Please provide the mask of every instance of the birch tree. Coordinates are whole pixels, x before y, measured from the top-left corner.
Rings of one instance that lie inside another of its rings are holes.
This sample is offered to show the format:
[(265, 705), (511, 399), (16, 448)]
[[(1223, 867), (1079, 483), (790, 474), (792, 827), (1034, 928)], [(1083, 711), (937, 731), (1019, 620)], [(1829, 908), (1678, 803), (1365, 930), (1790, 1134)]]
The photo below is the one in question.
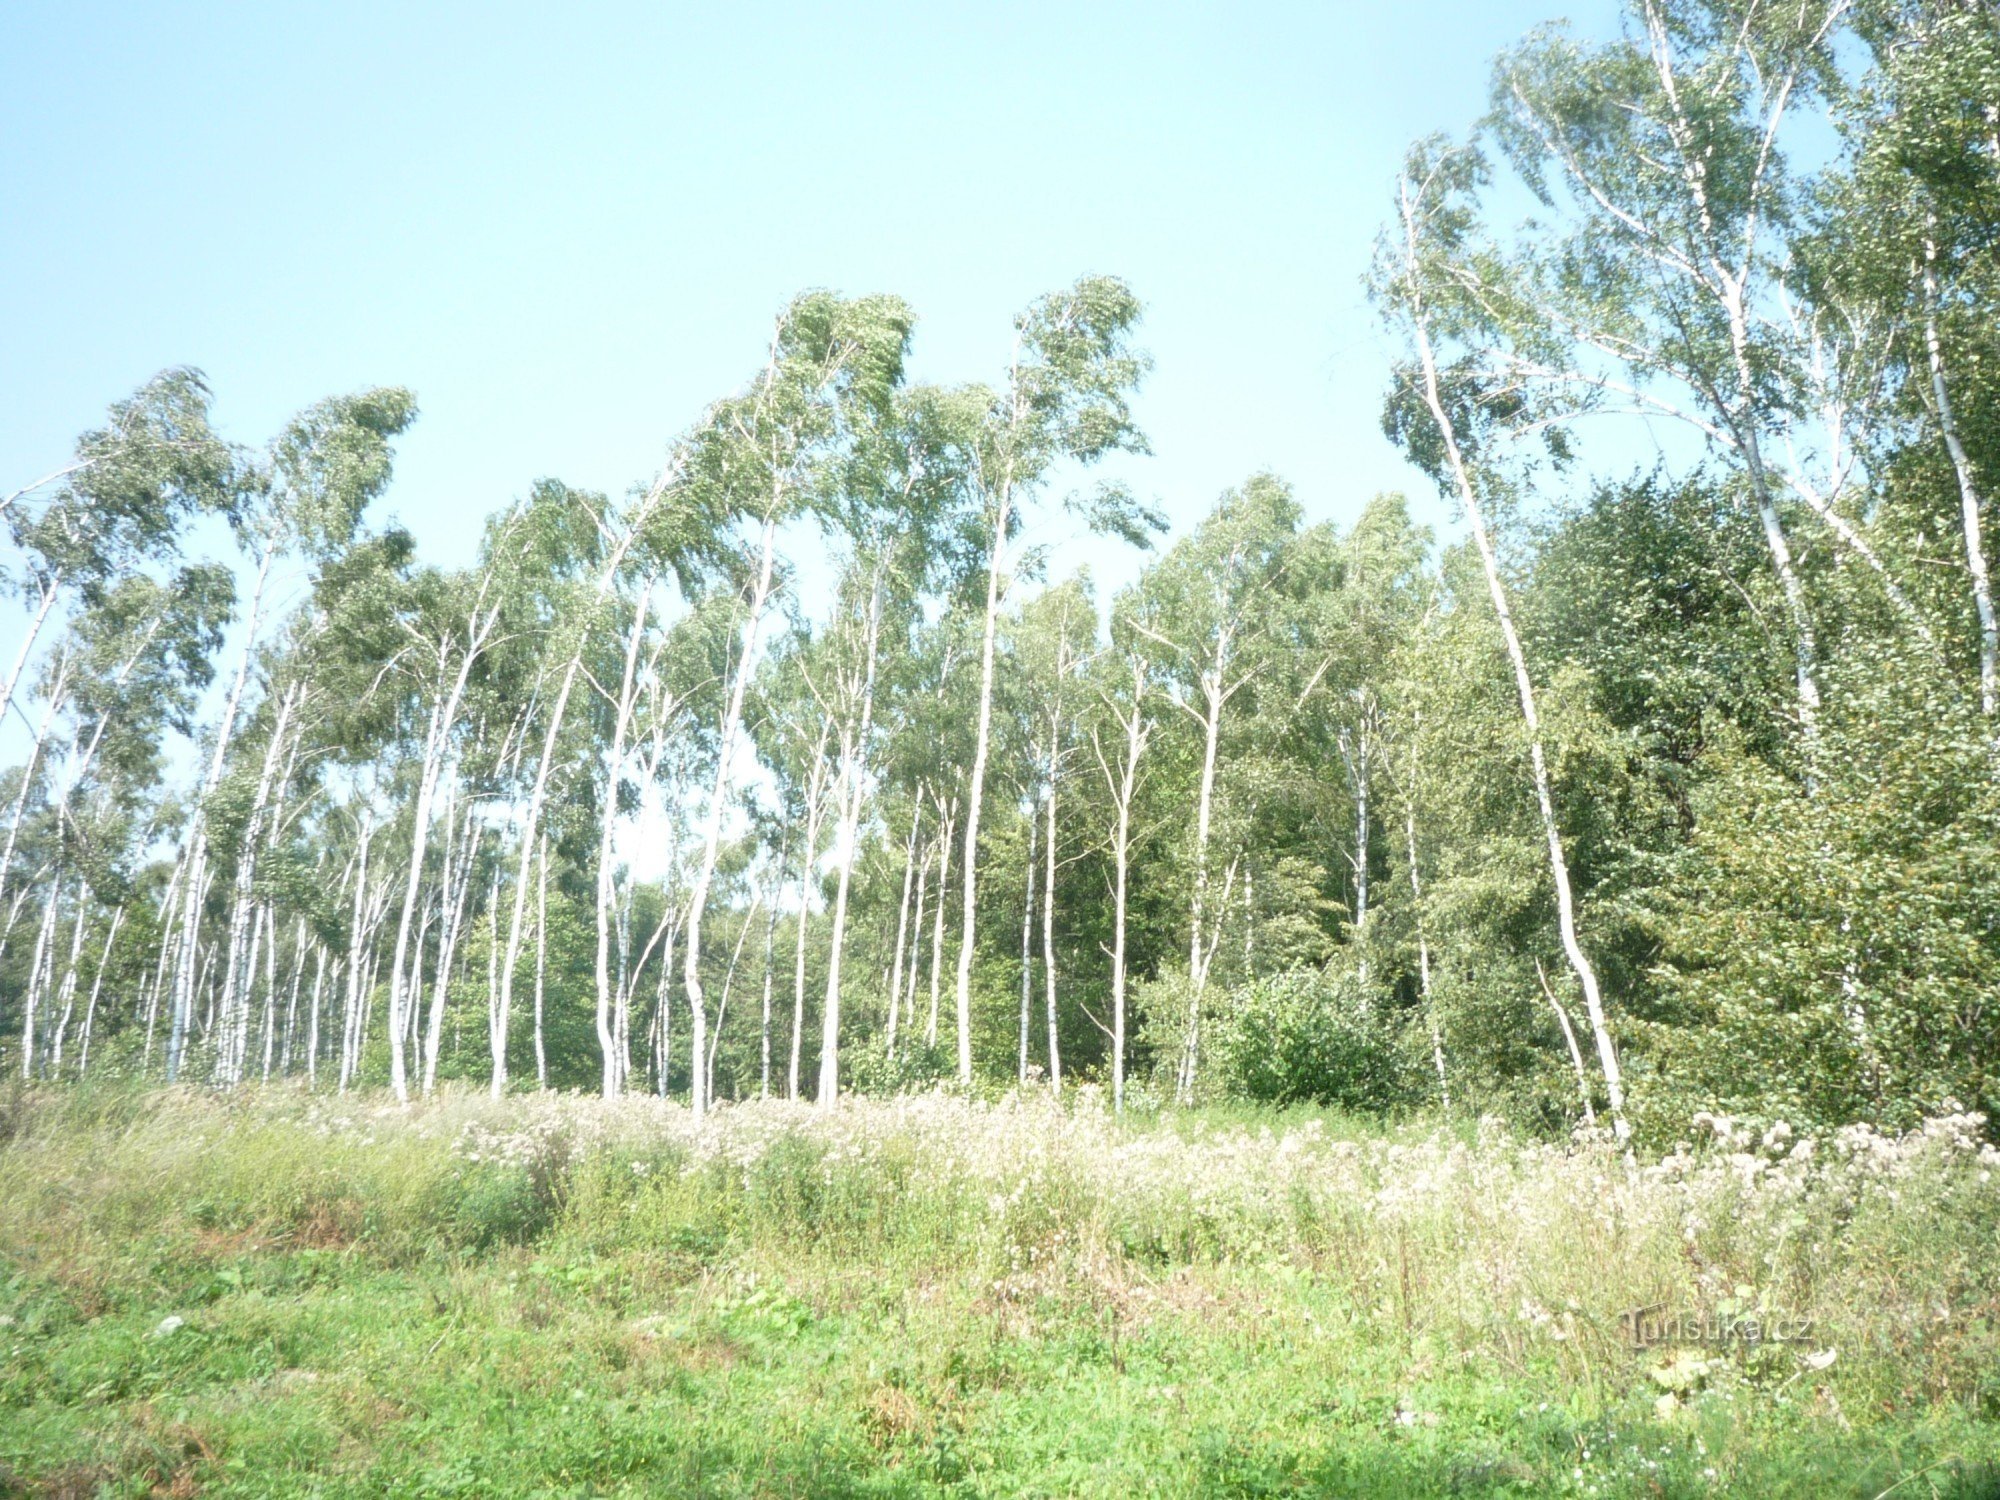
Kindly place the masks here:
[(1452, 330), (1450, 301), (1437, 295), (1441, 280), (1449, 284), (1449, 262), (1463, 250), (1472, 221), (1465, 200), (1481, 169), (1476, 155), (1434, 140), (1413, 149), (1398, 186), (1398, 225), (1385, 238), (1375, 285), (1392, 325), (1407, 338), (1412, 360), (1398, 374), (1404, 384), (1391, 399), (1391, 422), (1413, 455), (1461, 504), (1480, 557), (1490, 601), (1511, 668), (1528, 745), (1529, 759), (1564, 952), (1582, 990), (1615, 1127), (1621, 1141), (1629, 1137), (1622, 1073), (1595, 972), (1579, 936), (1568, 864), (1554, 808), (1534, 684), (1518, 632), (1484, 500), (1489, 473), (1477, 465), (1476, 437), (1483, 393), (1464, 377), (1464, 365), (1440, 359), (1440, 343)]
[(238, 454), (209, 426), (210, 392), (200, 372), (182, 366), (161, 372), (131, 397), (112, 405), (106, 425), (80, 436), (69, 464), (0, 498), (0, 515), (24, 575), (5, 580), (24, 597), (31, 613), (0, 689), (0, 714), (8, 711), (25, 681), (38, 642), (65, 596), (88, 601), (105, 586), (177, 557), (186, 524), (203, 514), (232, 514), (245, 479)]
[[(795, 301), (778, 320), (764, 369), (744, 394), (717, 404), (692, 440), (689, 479), (697, 507), (723, 527), (741, 526), (753, 534), (736, 587), (742, 614), (716, 736), (717, 760), (705, 817), (703, 846), (693, 873), (686, 922), (683, 979), (697, 1060), (706, 1053), (708, 1020), (703, 987), (702, 925), (722, 846), (742, 733), (745, 696), (760, 656), (766, 612), (778, 585), (778, 537), (782, 526), (825, 518), (838, 500), (842, 446), (865, 414), (885, 411), (901, 376), (912, 321), (907, 309), (894, 298), (845, 299), (814, 292)], [(697, 1066), (691, 1103), (698, 1118), (708, 1107), (705, 1073)]]
[[(1976, 640), (1980, 709), (1989, 718), (2000, 712), (2000, 615), (1996, 615), (1984, 523), (1991, 459), (1982, 466), (1979, 412), (1963, 412), (1990, 355), (1992, 204), (2000, 182), (2000, 129), (1993, 101), (2000, 96), (2000, 21), (1989, 8), (1943, 0), (1888, 0), (1858, 7), (1859, 28), (1871, 47), (1876, 68), (1846, 99), (1838, 115), (1851, 155), (1847, 170), (1820, 194), (1807, 255), (1811, 290), (1827, 300), (1873, 306), (1891, 326), (1906, 330), (1894, 349), (1908, 407), (1920, 415), (1923, 437), (1948, 463)], [(1889, 412), (1869, 413), (1895, 437)], [(1893, 448), (1878, 431), (1871, 446)]]
[[(1831, 371), (1873, 358), (1874, 330), (1852, 328), (1845, 348), (1828, 348), (1830, 325), (1797, 318), (1785, 302), (1786, 229), (1797, 207), (1785, 149), (1793, 121), (1826, 85), (1851, 0), (1743, 10), (1714, 0), (1630, 0), (1627, 36), (1600, 48), (1583, 48), (1559, 29), (1545, 30), (1503, 61), (1496, 74), (1493, 126), (1509, 158), (1543, 202), (1566, 213), (1569, 232), (1503, 267), (1462, 255), (1450, 272), (1512, 332), (1512, 343), (1481, 351), (1516, 382), (1574, 398), (1576, 410), (1620, 410), (1679, 421), (1736, 467), (1763, 534), (1788, 620), (1797, 691), (1796, 712), (1808, 782), (1816, 759), (1822, 694), (1819, 635), (1784, 502), (1798, 501), (1873, 571), (1892, 601), (1921, 634), (1928, 628), (1885, 560), (1840, 506), (1853, 474), (1854, 451), (1842, 421), (1852, 404)], [(1560, 419), (1537, 407), (1537, 425)]]
[(222, 707), (183, 841), (189, 866), (178, 930), (179, 951), (167, 1057), (168, 1078), (177, 1078), (182, 1064), (200, 970), (201, 899), (207, 884), (209, 858), (205, 809), (224, 775), (267, 615), (269, 590), (279, 561), (296, 552), (310, 561), (327, 561), (352, 541), (367, 505), (390, 482), (393, 440), (415, 419), (415, 402), (406, 390), (384, 388), (318, 403), (288, 425), (242, 482), (248, 498), (232, 519), (238, 538), (249, 555), (253, 578), (243, 620), (241, 653)]
[(1167, 553), (1147, 577), (1151, 622), (1135, 618), (1132, 627), (1158, 650), (1155, 676), (1167, 703), (1185, 714), (1200, 737), (1199, 768), (1188, 857), (1188, 997), (1176, 1071), (1176, 1098), (1184, 1104), (1193, 1096), (1200, 1054), (1202, 1017), (1210, 970), (1222, 933), (1222, 904), (1212, 891), (1211, 842), (1223, 756), (1224, 719), (1232, 704), (1265, 671), (1264, 647), (1287, 588), (1288, 547), (1297, 529), (1299, 510), (1290, 488), (1271, 475), (1258, 475), (1224, 497), (1196, 530)]
[(1112, 651), (1100, 669), (1103, 676), (1097, 687), (1102, 717), (1090, 730), (1092, 753), (1113, 804), (1114, 816), (1109, 843), (1113, 866), (1113, 940), (1111, 950), (1111, 1018), (1107, 1030), (1111, 1051), (1114, 1112), (1122, 1112), (1125, 1094), (1128, 1028), (1128, 925), (1135, 803), (1141, 776), (1141, 761), (1154, 732), (1149, 656), (1125, 618), (1142, 607), (1140, 600), (1127, 595), (1124, 612), (1114, 610)]
[[(1130, 416), (1128, 400), (1148, 366), (1130, 342), (1141, 308), (1129, 288), (1115, 278), (1091, 277), (1035, 303), (1016, 319), (1014, 351), (1005, 384), (999, 391), (977, 393), (983, 416), (970, 449), (969, 477), (986, 549), (986, 580), (976, 727), (963, 818), (961, 869), (961, 917), (955, 981), (958, 1075), (962, 1087), (971, 1084), (971, 974), (976, 938), (979, 843), (984, 790), (992, 734), (996, 630), (1013, 539), (1023, 522), (1023, 509), (1062, 462), (1087, 464), (1115, 451), (1145, 452), (1145, 441)], [(1133, 504), (1122, 492), (1107, 491), (1092, 502), (1088, 515), (1093, 527), (1137, 541), (1158, 527), (1156, 518)]]

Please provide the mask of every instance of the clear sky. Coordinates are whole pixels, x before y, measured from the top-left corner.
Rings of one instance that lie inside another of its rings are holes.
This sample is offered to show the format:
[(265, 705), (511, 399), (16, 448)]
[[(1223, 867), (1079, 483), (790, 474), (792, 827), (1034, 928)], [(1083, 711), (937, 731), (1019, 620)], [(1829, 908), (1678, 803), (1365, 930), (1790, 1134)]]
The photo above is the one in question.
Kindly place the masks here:
[(674, 433), (754, 370), (771, 314), (803, 286), (901, 293), (919, 313), (915, 374), (947, 380), (998, 376), (1017, 308), (1085, 271), (1122, 274), (1149, 305), (1143, 338), (1158, 362), (1139, 407), (1156, 452), (1126, 476), (1185, 526), (1227, 485), (1264, 466), (1295, 480), (1309, 516), (1345, 520), (1377, 488), (1425, 489), (1377, 429), (1387, 351), (1359, 285), (1402, 149), (1430, 129), (1463, 130), (1482, 110), (1491, 56), (1539, 21), (1568, 12), (1588, 30), (1609, 28), (1613, 0), (1450, 0), (1109, 4), (865, 4), (4, 5), (0, 18), (0, 490), (52, 469), (106, 405), (162, 366), (189, 362), (209, 373), (226, 433), (253, 442), (313, 398), (374, 383), (410, 385), (422, 407), (389, 502), (434, 560), (466, 561), (479, 518), (544, 474), (614, 492), (650, 475)]

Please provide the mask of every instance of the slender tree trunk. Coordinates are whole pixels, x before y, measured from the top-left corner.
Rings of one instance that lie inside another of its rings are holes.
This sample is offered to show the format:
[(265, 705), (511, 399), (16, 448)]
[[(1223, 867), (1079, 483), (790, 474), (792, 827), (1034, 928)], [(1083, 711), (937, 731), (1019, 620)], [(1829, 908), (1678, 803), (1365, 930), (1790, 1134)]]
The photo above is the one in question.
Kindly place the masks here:
[(810, 878), (813, 862), (813, 837), (809, 828), (807, 847), (799, 875), (799, 906), (796, 916), (794, 956), (793, 1013), (790, 1033), (787, 1084), (787, 1098), (795, 1102), (800, 1098), (807, 959), (807, 925)]
[(198, 981), (197, 970), (201, 908), (208, 891), (206, 806), (220, 782), (252, 666), (262, 619), (262, 603), (277, 554), (275, 542), (267, 540), (262, 549), (248, 613), (243, 648), (218, 728), (215, 747), (191, 813), (186, 839), (190, 851), (191, 867), (182, 922), (184, 932), (169, 1035), (167, 1074), (169, 1083), (178, 1080)]
[[(242, 1081), (249, 1027), (249, 1007), (256, 980), (254, 960), (259, 947), (257, 928), (264, 908), (253, 899), (259, 847), (265, 842), (267, 819), (274, 839), (282, 816), (283, 787), (295, 765), (296, 740), (287, 748), (293, 715), (305, 689), (302, 682), (294, 679), (283, 692), (260, 770), (250, 815), (244, 829), (235, 876), (221, 985), (221, 1009), (225, 1018), (225, 1044), (217, 1061), (217, 1081), (231, 1088)], [(242, 966), (246, 952), (250, 960), (247, 970)]]
[[(1810, 791), (1818, 759), (1820, 698), (1816, 641), (1809, 608), (1777, 508), (1771, 480), (1764, 463), (1758, 432), (1763, 406), (1752, 361), (1748, 284), (1757, 264), (1755, 237), (1768, 197), (1766, 168), (1775, 154), (1761, 154), (1747, 178), (1735, 188), (1743, 195), (1750, 229), (1741, 246), (1743, 259), (1734, 273), (1725, 268), (1719, 244), (1708, 179), (1713, 153), (1701, 145), (1696, 126), (1681, 104), (1666, 13), (1656, 0), (1647, 0), (1644, 17), (1653, 65), (1672, 114), (1666, 126), (1681, 161), (1681, 175), (1702, 232), (1713, 240), (1707, 251), (1715, 281), (1711, 289), (1727, 320), (1736, 391), (1734, 410), (1717, 396), (1713, 401), (1744, 463), (1768, 548), (1784, 595), (1792, 633), (1805, 780)], [(1779, 85), (1775, 107), (1764, 126), (1768, 144), (1791, 97), (1794, 74)], [(1595, 993), (1595, 976), (1585, 987), (1587, 1000)], [(1614, 1106), (1614, 1115), (1623, 1129), (1622, 1113)]]
[(60, 1078), (66, 1038), (73, 1012), (86, 920), (86, 885), (79, 879), (75, 897), (76, 908), (72, 923), (71, 943), (66, 963), (64, 977), (55, 997), (60, 1009), (49, 1072), (51, 1078)]
[(650, 617), (655, 580), (649, 576), (640, 590), (628, 635), (606, 769), (606, 789), (600, 818), (596, 884), (595, 927), (596, 1024), (602, 1063), (601, 1087), (604, 1098), (616, 1097), (622, 1085), (621, 1051), (613, 1016), (613, 998), (610, 965), (611, 911), (615, 895), (614, 839), (617, 817), (618, 787), (624, 762), (626, 739), (634, 711), (640, 653)]
[(52, 611), (60, 590), (61, 576), (58, 572), (44, 579), (38, 591), (37, 608), (22, 639), (4, 687), (0, 689), (0, 716), (11, 707), (34, 646)]
[(822, 1026), (821, 1068), (817, 1103), (824, 1109), (831, 1109), (838, 1099), (838, 1060), (841, 1011), (841, 978), (852, 872), (859, 855), (860, 825), (866, 790), (866, 759), (871, 738), (881, 610), (880, 568), (872, 578), (865, 644), (865, 672), (862, 690), (858, 732), (843, 744), (844, 780), (837, 845), (840, 851)]
[(283, 1042), (279, 1066), (281, 1076), (290, 1077), (294, 1052), (299, 1000), (302, 986), (306, 944), (307, 925), (304, 916), (297, 917), (292, 948), (292, 974), (288, 998)]
[(971, 972), (976, 940), (977, 861), (984, 782), (989, 755), (1001, 573), (1011, 501), (1010, 486), (1003, 485), (997, 499), (987, 570), (987, 587), (983, 620), (981, 680), (973, 765), (969, 777), (962, 861), (962, 915), (955, 987), (958, 1073), (960, 1086), (969, 1088), (972, 1081), (971, 1030)]
[(718, 744), (716, 772), (711, 792), (702, 858), (691, 890), (687, 920), (683, 980), (691, 1021), (694, 1065), (690, 1107), (698, 1120), (705, 1115), (708, 1104), (705, 1071), (700, 1064), (706, 1049), (707, 1018), (701, 979), (701, 927), (718, 859), (732, 776), (732, 761), (741, 724), (746, 690), (756, 663), (759, 630), (773, 584), (777, 519), (776, 500), (763, 525), (759, 567), (744, 625), (741, 652), (734, 669)]
[(166, 993), (168, 974), (178, 957), (177, 944), (184, 938), (177, 936), (176, 915), (181, 911), (180, 884), (187, 877), (192, 851), (183, 839), (162, 896), (160, 907), (161, 928), (159, 952), (147, 999), (145, 1040), (142, 1055), (142, 1071), (150, 1076), (150, 1063), (158, 1018), (159, 1003)]
[[(1744, 411), (1740, 416), (1724, 413), (1746, 468), (1764, 536), (1785, 600), (1792, 633), (1799, 716), (1806, 783), (1809, 790), (1816, 777), (1819, 741), (1818, 724), (1820, 700), (1816, 638), (1809, 607), (1776, 504), (1774, 488), (1765, 464), (1756, 425), (1759, 400), (1749, 354), (1749, 324), (1741, 289), (1733, 286), (1723, 299), (1729, 323), (1739, 396)], [(1622, 1129), (1622, 1112), (1613, 1107)]]
[(463, 929), (473, 863), (478, 844), (473, 829), (474, 806), (468, 798), (464, 819), (455, 842), (452, 837), (452, 808), (446, 808), (447, 843), (443, 860), (445, 887), (443, 895), (444, 914), (439, 953), (437, 978), (433, 988), (423, 1053), (423, 1092), (428, 1095), (435, 1091), (445, 1012), (448, 1005), (452, 970)]
[(1031, 804), (1027, 820), (1028, 844), (1025, 866), (1026, 873), (1020, 947), (1021, 972), (1018, 1042), (1017, 1087), (1024, 1090), (1027, 1084), (1030, 1022), (1032, 1010), (1031, 1000), (1033, 989), (1033, 958), (1032, 941), (1037, 869), (1036, 860), (1037, 809)]
[[(1577, 934), (1570, 877), (1555, 814), (1541, 735), (1535, 692), (1481, 504), (1457, 438), (1456, 427), (1445, 406), (1418, 281), (1414, 210), (1406, 183), (1403, 209), (1409, 256), (1411, 325), (1423, 374), (1425, 402), (1445, 448), (1445, 455), (1480, 555), (1492, 603), (1512, 668), (1529, 744), (1533, 780), (1557, 902), (1559, 928), (1566, 955), (1583, 992), (1618, 1137), (1623, 1142), (1631, 1133), (1625, 1117), (1623, 1080), (1613, 1039), (1604, 1013), (1597, 978)], [(1800, 677), (1802, 707), (1816, 691), (1802, 655)]]
[(1536, 966), (1542, 990), (1556, 1016), (1572, 1062), (1586, 1123), (1593, 1127), (1597, 1122), (1584, 1060), (1571, 1021), (1549, 983), (1545, 970), (1538, 958)]
[(250, 932), (245, 969), (238, 998), (233, 1004), (225, 997), (222, 1003), (224, 1019), (223, 1044), (229, 1055), (228, 1071), (231, 1087), (240, 1085), (247, 1063), (258, 961), (263, 954), (264, 926), (264, 909), (260, 903), (252, 908), (249, 924)]
[(114, 911), (107, 933), (89, 995), (80, 1039), (78, 1076), (87, 1077), (90, 1048), (94, 1033), (94, 1020), (111, 954), (128, 908), (121, 903)]
[(277, 940), (275, 911), (267, 904), (264, 908), (264, 921), (266, 933), (265, 952), (265, 1005), (262, 1043), (261, 1080), (268, 1083), (271, 1075), (274, 1053), (277, 984), (276, 977)]
[(761, 891), (753, 899), (750, 908), (744, 913), (725, 973), (723, 985), (706, 1054), (696, 1060), (705, 1073), (707, 1094), (712, 1105), (715, 1098), (715, 1074), (727, 1005), (744, 946), (748, 940), (761, 896)]
[(771, 891), (767, 906), (763, 959), (761, 1019), (760, 1032), (760, 1068), (759, 1099), (768, 1099), (770, 1095), (772, 1024), (774, 986), (774, 951), (781, 883), (787, 851), (781, 848), (777, 864), (772, 873)]
[(955, 803), (946, 807), (943, 813), (943, 839), (941, 844), (938, 895), (934, 915), (929, 1005), (926, 1027), (925, 1042), (927, 1050), (936, 1048), (940, 1016), (941, 981), (945, 935), (945, 908), (949, 877), (949, 856), (952, 849), (957, 810)]
[[(1817, 655), (1816, 638), (1803, 588), (1778, 511), (1762, 471), (1761, 458), (1751, 459), (1760, 523), (1781, 587), (1793, 633), (1795, 675), (1802, 748), (1808, 788), (1816, 781), (1819, 739), (1818, 722), (1821, 700), (1817, 679)], [(1756, 452), (1755, 439), (1750, 440), (1749, 452)]]
[(888, 980), (888, 1009), (885, 1027), (885, 1055), (894, 1060), (904, 976), (904, 959), (910, 926), (912, 885), (915, 874), (922, 805), (918, 799), (907, 838), (897, 926)]
[[(408, 1101), (404, 1032), (417, 1013), (411, 997), (413, 975), (406, 975), (408, 942), (426, 863), (433, 805), (446, 762), (456, 718), (475, 662), (482, 653), (484, 639), (497, 615), (494, 611), (485, 628), (471, 627), (453, 685), (434, 702), (427, 731), (423, 764), (412, 826), (412, 845), (390, 976), (391, 1087), (399, 1101)], [(440, 688), (448, 659), (448, 644), (440, 640), (437, 663)], [(413, 968), (421, 968), (421, 941)], [(448, 864), (443, 879), (449, 884)]]
[(1112, 956), (1112, 1042), (1114, 1111), (1122, 1114), (1125, 1090), (1127, 1014), (1127, 923), (1132, 809), (1137, 783), (1138, 765), (1151, 731), (1144, 718), (1144, 699), (1148, 676), (1143, 660), (1133, 658), (1133, 696), (1129, 711), (1119, 716), (1125, 739), (1124, 755), (1115, 773), (1093, 733), (1093, 744), (1100, 767), (1113, 794), (1117, 812), (1113, 846), (1114, 866), (1114, 930)]
[[(918, 985), (922, 970), (922, 958), (926, 946), (924, 938), (928, 891), (927, 886), (932, 854), (930, 845), (919, 849), (915, 898), (903, 988), (905, 1017), (903, 1024), (912, 1034), (916, 1031)], [(902, 1038), (898, 1036), (892, 1038), (891, 1058), (895, 1056), (893, 1044)]]
[[(307, 1078), (309, 1090), (316, 1087), (321, 1025), (321, 1002), (327, 966), (327, 954), (324, 945), (315, 940), (315, 974), (309, 1009), (307, 1048)], [(335, 979), (338, 983), (338, 971), (336, 967)]]
[(633, 888), (629, 879), (618, 897), (615, 909), (614, 935), (617, 966), (613, 981), (612, 1029), (614, 1050), (613, 1059), (620, 1091), (624, 1090), (632, 1071), (630, 1044), (631, 929), (630, 924)]
[(1190, 918), (1189, 1002), (1176, 1094), (1178, 1102), (1185, 1104), (1192, 1100), (1199, 1059), (1202, 1006), (1206, 989), (1208, 948), (1203, 939), (1208, 877), (1208, 856), (1223, 696), (1223, 677), (1227, 660), (1227, 639), (1219, 646), (1212, 675), (1205, 676), (1204, 752), (1199, 788), (1195, 837), (1195, 875)]
[(801, 1098), (808, 922), (812, 878), (817, 871), (818, 841), (823, 822), (826, 791), (825, 746), (831, 733), (830, 720), (822, 717), (818, 739), (813, 749), (807, 789), (805, 843), (799, 875), (799, 904), (796, 927), (793, 996), (793, 1015), (789, 1046), (787, 1097), (795, 1102)]
[(49, 950), (56, 921), (61, 885), (61, 873), (59, 869), (51, 883), (31, 960), (24, 1004), (22, 1054), (22, 1079), (32, 1079), (37, 1042), (36, 1019), (44, 962)]
[(1935, 242), (1926, 237), (1923, 282), (1925, 305), (1925, 333), (1931, 389), (1941, 434), (1954, 471), (1961, 502), (1962, 527), (1980, 634), (1980, 697), (1982, 712), (1991, 718), (2000, 704), (2000, 633), (1982, 535), (1981, 500), (1971, 460), (1961, 440), (1948, 387), (1936, 312), (1938, 297)]
[(374, 830), (373, 818), (364, 815), (350, 917), (350, 941), (347, 962), (347, 983), (339, 1089), (344, 1094), (352, 1081), (358, 1061), (358, 1043), (363, 995), (361, 988), (364, 975), (363, 948), (369, 849)]
[[(36, 782), (36, 773), (56, 718), (67, 696), (69, 665), (66, 656), (59, 664), (39, 721), (36, 726), (10, 814), (5, 846), (0, 848), (0, 892), (4, 892), (7, 879), (10, 874), (26, 807)], [(12, 921), (11, 913), (6, 932), (0, 932), (0, 955), (4, 955), (7, 936), (11, 933)]]
[(671, 988), (674, 949), (679, 930), (678, 923), (668, 932), (663, 950), (656, 995), (655, 1028), (658, 1038), (656, 1061), (657, 1090), (662, 1099), (668, 1096), (670, 1089), (672, 997)]
[(533, 1039), (538, 1090), (546, 1091), (548, 1087), (544, 1023), (547, 947), (547, 894), (549, 863), (548, 837), (544, 832), (539, 838), (539, 862), (537, 874), (536, 917), (536, 952), (533, 1027)]
[(492, 1007), (489, 1043), (492, 1056), (490, 1092), (496, 1099), (504, 1093), (507, 1080), (507, 1037), (510, 1026), (513, 985), (525, 929), (532, 868), (540, 840), (540, 823), (559, 732), (581, 663), (581, 644), (566, 667), (545, 735), (525, 817), (513, 897), (512, 914), (499, 975), (496, 1001)]
[(1061, 1094), (1062, 1080), (1058, 1019), (1056, 954), (1054, 940), (1055, 882), (1057, 867), (1057, 755), (1053, 749), (1056, 724), (1052, 721), (1051, 771), (1046, 802), (1046, 830), (1044, 842), (1045, 869), (1042, 928), (1049, 1076), (1052, 1093)]

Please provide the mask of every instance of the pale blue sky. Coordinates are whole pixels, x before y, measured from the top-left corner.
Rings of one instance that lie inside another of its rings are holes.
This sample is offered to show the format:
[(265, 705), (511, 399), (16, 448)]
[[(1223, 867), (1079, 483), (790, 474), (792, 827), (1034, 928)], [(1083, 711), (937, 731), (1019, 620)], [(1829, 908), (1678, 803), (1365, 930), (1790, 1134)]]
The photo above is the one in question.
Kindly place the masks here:
[(1158, 362), (1139, 407), (1157, 454), (1126, 473), (1184, 526), (1226, 485), (1265, 465), (1295, 480), (1310, 516), (1347, 519), (1374, 489), (1420, 485), (1378, 433), (1385, 353), (1359, 284), (1404, 145), (1430, 129), (1462, 130), (1482, 109), (1490, 58), (1538, 21), (1567, 12), (1591, 31), (1611, 25), (1612, 0), (1407, 0), (1402, 6), (1278, 3), (959, 6), (930, 5), (6, 5), (0, 16), (0, 489), (52, 468), (107, 403), (168, 363), (206, 369), (228, 434), (254, 441), (310, 399), (372, 383), (408, 384), (423, 405), (389, 503), (435, 560), (464, 561), (479, 517), (545, 474), (616, 492), (651, 472), (673, 433), (754, 369), (770, 315), (802, 286), (901, 293), (919, 312), (915, 373), (943, 380), (997, 375), (1016, 308), (1085, 270), (1124, 275), (1149, 305), (1143, 338)]

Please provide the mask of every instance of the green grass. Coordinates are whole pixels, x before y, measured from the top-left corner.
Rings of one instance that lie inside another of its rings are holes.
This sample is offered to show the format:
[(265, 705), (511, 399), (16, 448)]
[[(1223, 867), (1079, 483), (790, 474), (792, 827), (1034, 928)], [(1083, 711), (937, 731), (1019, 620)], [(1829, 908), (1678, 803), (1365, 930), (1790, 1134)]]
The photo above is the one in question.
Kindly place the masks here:
[[(1118, 1124), (1093, 1111), (855, 1104), (830, 1124), (793, 1111), (744, 1109), (699, 1132), (682, 1113), (649, 1103), (458, 1099), (402, 1114), (373, 1099), (333, 1105), (278, 1091), (234, 1101), (168, 1093), (28, 1094), (12, 1099), (0, 1127), (0, 1495), (723, 1495), (1987, 1496), (2000, 1494), (2000, 1188), (1973, 1146), (1942, 1139), (1869, 1144), (1774, 1186), (1749, 1188), (1719, 1150), (1660, 1177), (1631, 1178), (1611, 1152), (1405, 1133), (1388, 1143), (1269, 1117)], [(1711, 1352), (1705, 1369), (1625, 1346), (1610, 1312), (1628, 1298), (1691, 1305), (1716, 1285), (1814, 1320), (1813, 1344)]]

